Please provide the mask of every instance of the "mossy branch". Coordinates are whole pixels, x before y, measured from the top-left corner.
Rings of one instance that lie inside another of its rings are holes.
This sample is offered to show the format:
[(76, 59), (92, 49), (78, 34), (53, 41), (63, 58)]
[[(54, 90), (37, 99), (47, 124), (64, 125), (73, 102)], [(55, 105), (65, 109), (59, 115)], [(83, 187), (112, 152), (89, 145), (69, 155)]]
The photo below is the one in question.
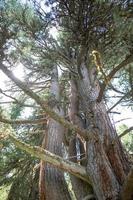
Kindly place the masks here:
[(40, 159), (41, 160), (50, 164), (53, 166), (68, 172), (81, 179), (85, 181), (90, 184), (90, 181), (88, 175), (87, 175), (85, 167), (79, 165), (70, 161), (66, 160), (61, 157), (50, 152), (40, 147), (36, 146), (32, 146), (23, 142), (17, 138), (16, 137), (14, 134), (10, 134), (9, 132), (8, 136), (9, 138), (14, 144), (16, 146), (20, 149), (27, 152), (28, 153), (35, 157)]

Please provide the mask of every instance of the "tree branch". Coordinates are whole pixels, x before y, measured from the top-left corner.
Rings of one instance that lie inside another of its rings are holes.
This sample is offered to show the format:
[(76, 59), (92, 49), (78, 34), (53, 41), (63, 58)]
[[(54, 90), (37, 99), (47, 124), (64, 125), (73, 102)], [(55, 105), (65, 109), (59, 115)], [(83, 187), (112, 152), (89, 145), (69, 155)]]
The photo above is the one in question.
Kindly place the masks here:
[(24, 83), (14, 76), (14, 74), (9, 70), (8, 69), (1, 61), (0, 63), (0, 68), (3, 72), (5, 74), (20, 88), (29, 96), (36, 101), (36, 103), (42, 107), (42, 108), (46, 113), (49, 117), (57, 121), (63, 125), (64, 127), (69, 128), (72, 132), (76, 132), (82, 137), (86, 140), (88, 140), (90, 138), (94, 138), (96, 137), (94, 133), (92, 131), (88, 131), (80, 128), (78, 126), (74, 125), (60, 116), (55, 112), (47, 105), (45, 101), (44, 101), (35, 93)]
[(120, 16), (126, 18), (126, 19), (131, 18), (133, 18), (133, 12), (124, 12), (120, 13)]
[(0, 93), (9, 98), (10, 98), (16, 102), (17, 102), (19, 101), (15, 98), (9, 95), (8, 96), (5, 92), (4, 93), (0, 87)]
[(124, 118), (117, 121), (115, 121), (115, 124), (125, 120), (132, 119), (128, 117), (129, 118)]
[(124, 136), (128, 133), (133, 130), (133, 126), (127, 129), (121, 134), (120, 133), (119, 138), (123, 137)]
[(14, 124), (18, 125), (25, 124), (46, 124), (47, 123), (47, 119), (45, 118), (30, 120), (26, 120), (22, 119), (18, 120), (12, 120), (4, 118), (1, 116), (0, 117), (0, 122), (8, 124)]
[(132, 62), (133, 62), (133, 55), (132, 54), (128, 56), (127, 56), (125, 60), (123, 61), (112, 70), (109, 74), (108, 76), (107, 74), (107, 80), (108, 80), (106, 84), (105, 80), (101, 87), (97, 101), (100, 102), (102, 99), (104, 92), (106, 88), (110, 82), (111, 80), (114, 76), (119, 70)]
[(22, 150), (23, 150), (35, 157), (54, 166), (55, 167), (59, 168), (70, 173), (79, 178), (91, 184), (88, 176), (86, 172), (86, 171), (85, 167), (79, 165), (70, 161), (66, 160), (59, 156), (49, 152), (49, 151), (43, 149), (43, 148), (36, 146), (30, 146), (30, 145), (23, 142), (16, 138), (17, 137), (12, 134), (8, 134), (9, 138), (16, 146)]
[(120, 103), (124, 98), (132, 92), (133, 91), (130, 91), (128, 92), (117, 101), (111, 108), (107, 111), (108, 113)]
[(118, 93), (125, 95), (125, 93), (121, 91), (120, 91), (111, 84), (110, 84), (109, 88), (113, 90)]

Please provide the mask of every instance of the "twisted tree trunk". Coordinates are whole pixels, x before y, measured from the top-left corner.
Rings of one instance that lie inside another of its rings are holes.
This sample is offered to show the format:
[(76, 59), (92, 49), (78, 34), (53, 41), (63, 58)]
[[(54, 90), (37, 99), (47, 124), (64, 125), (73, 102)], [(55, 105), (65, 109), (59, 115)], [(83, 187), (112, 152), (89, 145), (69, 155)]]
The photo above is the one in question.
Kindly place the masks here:
[(97, 197), (99, 200), (112, 199), (112, 200), (119, 199), (120, 191), (122, 185), (125, 179), (126, 174), (129, 170), (129, 163), (127, 159), (124, 151), (115, 131), (114, 127), (112, 125), (108, 115), (106, 111), (106, 108), (103, 101), (97, 103), (98, 94), (99, 96), (100, 87), (98, 82), (96, 78), (96, 73), (94, 67), (88, 70), (85, 64), (86, 63), (82, 63), (80, 70), (81, 70), (82, 78), (78, 82), (78, 90), (80, 95), (81, 103), (82, 108), (87, 118), (88, 125), (88, 129), (94, 131), (95, 139), (93, 138), (87, 142), (87, 171), (91, 179), (93, 187)]

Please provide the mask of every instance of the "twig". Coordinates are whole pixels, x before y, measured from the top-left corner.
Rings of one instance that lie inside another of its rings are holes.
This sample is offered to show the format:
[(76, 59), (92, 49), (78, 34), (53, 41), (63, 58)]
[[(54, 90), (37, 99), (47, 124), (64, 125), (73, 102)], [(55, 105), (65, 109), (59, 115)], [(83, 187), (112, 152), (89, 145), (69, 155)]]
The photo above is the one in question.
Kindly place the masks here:
[(131, 91), (128, 92), (117, 101), (107, 112), (109, 112), (119, 104), (125, 97), (131, 93)]
[(124, 136), (128, 133), (132, 131), (133, 130), (133, 126), (127, 129), (121, 134), (120, 133), (119, 138), (123, 137)]
[(120, 120), (119, 120), (115, 122), (115, 124), (128, 119), (132, 119), (130, 118), (125, 118)]

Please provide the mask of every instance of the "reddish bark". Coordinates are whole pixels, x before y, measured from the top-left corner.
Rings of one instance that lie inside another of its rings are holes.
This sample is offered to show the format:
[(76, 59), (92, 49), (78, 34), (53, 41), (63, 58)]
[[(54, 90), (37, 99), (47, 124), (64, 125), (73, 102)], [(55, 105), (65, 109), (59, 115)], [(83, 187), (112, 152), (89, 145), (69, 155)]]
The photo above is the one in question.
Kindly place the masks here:
[[(79, 116), (79, 99), (76, 82), (72, 79), (71, 78), (70, 85), (71, 92), (70, 99), (70, 103), (69, 116), (70, 120), (73, 124), (78, 125), (78, 126), (83, 128), (83, 124), (80, 117)], [(71, 175), (70, 177), (71, 177), (72, 186), (77, 200), (80, 200), (87, 196), (88, 194), (92, 194), (93, 193), (92, 188), (90, 185), (88, 185), (83, 181)], [(83, 140), (81, 140), (75, 133), (75, 136), (70, 139), (69, 146), (69, 154), (70, 160), (76, 163), (78, 160), (77, 155), (82, 158), (83, 157), (78, 154), (84, 154), (85, 157), (85, 149), (83, 144)], [(79, 149), (77, 151), (77, 145)], [(79, 189), (80, 187), (80, 191)]]
[(133, 167), (132, 167), (129, 173), (123, 186), (121, 195), (122, 199), (123, 200), (132, 200), (133, 198)]
[[(62, 199), (65, 200), (69, 200), (71, 199), (69, 194), (66, 182), (64, 177), (64, 173), (59, 169), (57, 169), (48, 164), (46, 164), (45, 169), (45, 180), (46, 196), (46, 200), (51, 200), (49, 199), (56, 200)], [(49, 120), (48, 129), (46, 146), (46, 150), (48, 150), (53, 153), (57, 154), (55, 155), (63, 156), (63, 150), (64, 132), (65, 130), (63, 126), (54, 120), (52, 119)], [(61, 107), (59, 103), (60, 93), (58, 79), (58, 74), (57, 69), (56, 67), (53, 71), (51, 83), (51, 93), (52, 97), (54, 97), (55, 102), (51, 102), (53, 103), (50, 105), (54, 110), (57, 113), (61, 116), (63, 115), (63, 112)]]
[(40, 161), (40, 167), (39, 182), (39, 200), (46, 200), (45, 186), (44, 181), (45, 176), (44, 169), (45, 165), (43, 161)]
[[(114, 200), (119, 198), (121, 185), (122, 185), (125, 179), (125, 176), (129, 169), (129, 164), (124, 151), (120, 142), (118, 139), (116, 132), (107, 114), (106, 108), (102, 100), (99, 104), (97, 101), (100, 89), (99, 83), (96, 79), (95, 74), (95, 70), (93, 69), (88, 70), (83, 63), (81, 67), (82, 78), (78, 82), (78, 89), (80, 96), (82, 109), (86, 115), (88, 122), (88, 129), (92, 130), (96, 134), (97, 140), (92, 139), (87, 142), (87, 172), (91, 179), (93, 187), (97, 197), (99, 200), (110, 199)], [(115, 142), (116, 141), (115, 145), (111, 145)]]

